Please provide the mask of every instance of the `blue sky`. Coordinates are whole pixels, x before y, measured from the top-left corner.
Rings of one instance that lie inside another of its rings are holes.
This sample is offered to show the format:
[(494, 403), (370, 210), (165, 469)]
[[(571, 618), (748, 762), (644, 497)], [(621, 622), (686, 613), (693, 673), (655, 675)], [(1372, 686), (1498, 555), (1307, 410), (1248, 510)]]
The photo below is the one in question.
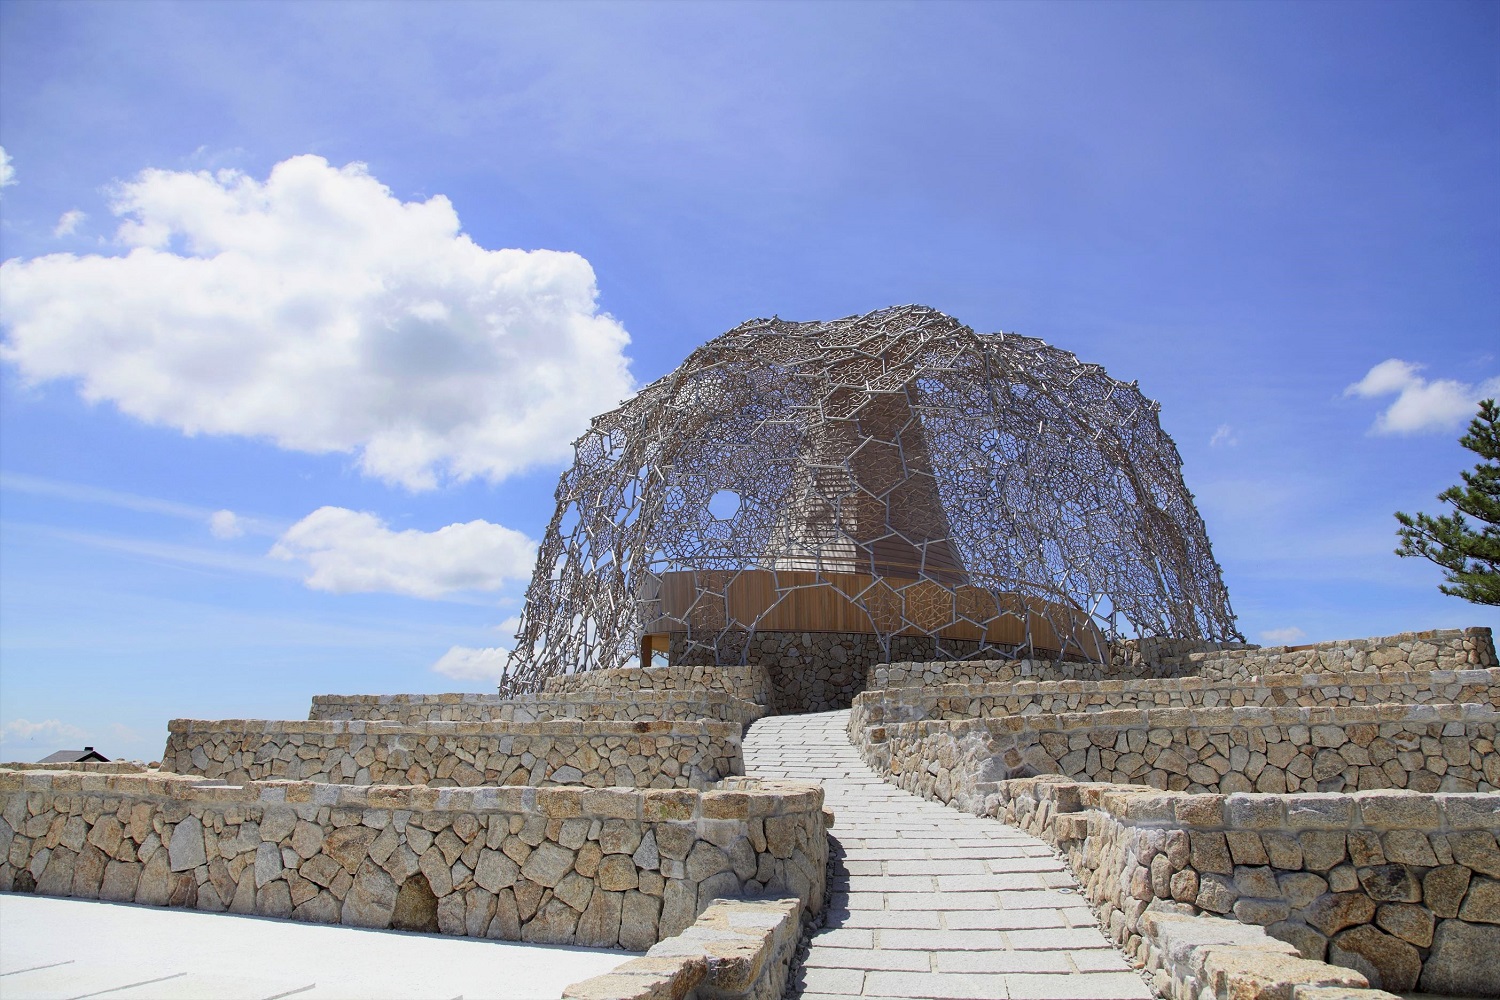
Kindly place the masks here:
[(1160, 400), (1248, 639), (1308, 641), (1500, 622), (1500, 615), (1437, 593), (1438, 570), (1394, 555), (1394, 510), (1426, 509), (1474, 458), (1455, 444), (1475, 398), (1500, 388), (1500, 11), (1495, 4), (236, 4), (32, 3), (0, 2), (0, 325), (0, 757), (35, 757), (67, 744), (149, 759), (160, 753), (168, 717), (302, 717), (313, 693), (484, 690), (506, 644), (569, 442), (593, 414), (674, 367), (696, 345), (754, 316), (825, 319), (912, 301), (934, 306), (983, 331), (1019, 331), (1073, 351)]

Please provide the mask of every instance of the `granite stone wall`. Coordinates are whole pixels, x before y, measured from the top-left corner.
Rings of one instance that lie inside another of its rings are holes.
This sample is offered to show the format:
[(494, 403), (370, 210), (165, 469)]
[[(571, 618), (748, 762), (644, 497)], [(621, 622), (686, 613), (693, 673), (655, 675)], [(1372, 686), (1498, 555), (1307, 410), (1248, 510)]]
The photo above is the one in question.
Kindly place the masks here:
[(974, 783), (1041, 774), (1059, 774), (1079, 780), (1140, 783), (1159, 788), (1200, 792), (1348, 791), (1396, 787), (1424, 791), (1495, 791), (1500, 784), (1500, 754), (1494, 745), (1500, 712), (1483, 705), (1396, 705), (1350, 707), (1122, 710), (994, 719), (927, 721), (868, 727), (858, 743), (867, 761), (896, 786), (967, 809)]
[(669, 662), (678, 664), (745, 663), (763, 668), (769, 679), (772, 705), (778, 715), (848, 709), (854, 697), (865, 689), (871, 670), (891, 659), (918, 662), (975, 655), (981, 647), (978, 642), (919, 636), (892, 635), (888, 652), (874, 634), (764, 630), (750, 633), (729, 632), (717, 638), (717, 645), (689, 641), (685, 632), (670, 635)]
[(851, 736), (868, 726), (937, 719), (960, 719), (1087, 712), (1127, 708), (1311, 707), (1386, 704), (1481, 704), (1500, 711), (1500, 668), (1472, 670), (1392, 670), (1334, 675), (1279, 673), (1256, 678), (1219, 681), (1187, 676), (1168, 683), (1152, 680), (1073, 681), (1025, 681), (971, 685), (953, 684), (932, 688), (905, 686), (868, 690), (855, 698), (849, 725)]
[(1259, 646), (1243, 643), (1219, 643), (1210, 641), (1173, 638), (1146, 637), (1118, 640), (1110, 645), (1111, 676), (1119, 678), (1163, 678), (1181, 676), (1197, 672), (1190, 658), (1195, 655), (1202, 656), (1229, 650), (1258, 650)]
[(366, 927), (435, 931), (457, 935), (642, 950), (685, 929), (719, 896), (795, 895), (807, 916), (822, 910), (827, 846), (821, 787), (812, 784), (731, 779), (712, 791), (511, 787), (457, 788), (358, 786), (276, 781), (223, 786), (182, 775), (0, 770), (0, 890), (264, 915)]
[(300, 722), (171, 720), (162, 770), (235, 782), (280, 779), (360, 785), (374, 784), (452, 786), (505, 785), (581, 785), (591, 787), (704, 788), (721, 778), (743, 773), (740, 725), (720, 722), (641, 722), (559, 721), (535, 723), (397, 723), (342, 721)]
[(1395, 669), (1418, 670), (1457, 670), (1496, 667), (1497, 661), (1490, 628), (1478, 627), (1403, 633), (1386, 637), (1342, 640), (1299, 646), (1285, 646), (1188, 655), (1189, 672), (1208, 679), (1223, 680), (1287, 673), (1341, 674)]
[(385, 721), (409, 724), (434, 721), (457, 722), (536, 722), (575, 719), (583, 721), (656, 721), (701, 720), (731, 722), (744, 726), (767, 713), (764, 706), (720, 692), (695, 693), (670, 690), (644, 690), (614, 695), (591, 690), (572, 694), (531, 694), (502, 699), (496, 696), (467, 694), (356, 696), (330, 695), (314, 696), (309, 721)]
[(1050, 777), (980, 785), (976, 809), (1047, 839), (1066, 853), (1109, 933), (1131, 956), (1158, 970), (1168, 963), (1158, 947), (1155, 957), (1148, 913), (1231, 916), (1291, 945), (1303, 959), (1355, 969), (1374, 986), (1391, 991), (1467, 996), (1500, 996), (1500, 854), (1494, 834), (1500, 827), (1500, 796), (1492, 794), (1433, 794), (1387, 791), (1346, 794), (1230, 795), (1175, 793), (1128, 785), (1074, 783)]
[(956, 683), (991, 683), (1032, 681), (1164, 679), (1195, 676), (1210, 680), (1240, 680), (1278, 674), (1338, 674), (1392, 670), (1420, 671), (1482, 669), (1498, 666), (1490, 629), (1481, 627), (1406, 633), (1391, 636), (1267, 648), (1234, 644), (1219, 645), (1178, 640), (1129, 640), (1116, 644), (1109, 664), (1029, 659), (992, 659), (874, 664), (869, 668), (866, 689), (911, 685), (934, 686)]
[(764, 706), (772, 705), (770, 679), (761, 665), (682, 665), (670, 666), (591, 671), (547, 678), (542, 684), (542, 693), (595, 695), (625, 700), (639, 692), (683, 692), (695, 695), (717, 692)]
[(680, 935), (658, 942), (642, 957), (625, 963), (608, 973), (570, 985), (563, 993), (566, 1000), (781, 1000), (799, 937), (800, 902), (794, 898), (714, 899), (692, 925)]

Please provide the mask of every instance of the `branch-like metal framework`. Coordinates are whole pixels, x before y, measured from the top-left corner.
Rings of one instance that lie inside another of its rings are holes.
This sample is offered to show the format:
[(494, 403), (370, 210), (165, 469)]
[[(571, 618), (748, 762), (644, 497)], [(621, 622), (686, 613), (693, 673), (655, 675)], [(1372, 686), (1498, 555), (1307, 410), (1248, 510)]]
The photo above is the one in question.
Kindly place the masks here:
[(1128, 633), (1224, 641), (1240, 639), (1203, 523), (1183, 482), (1178, 451), (1139, 389), (1034, 338), (978, 333), (929, 307), (901, 306), (825, 323), (754, 319), (702, 346), (674, 371), (591, 423), (556, 491), (557, 507), (542, 544), (503, 692), (532, 690), (550, 675), (625, 666), (661, 635), (711, 663), (746, 656), (746, 635), (775, 630), (866, 633), (888, 650), (895, 637), (927, 638), (941, 657), (1057, 654), (1099, 660), (1103, 637)]

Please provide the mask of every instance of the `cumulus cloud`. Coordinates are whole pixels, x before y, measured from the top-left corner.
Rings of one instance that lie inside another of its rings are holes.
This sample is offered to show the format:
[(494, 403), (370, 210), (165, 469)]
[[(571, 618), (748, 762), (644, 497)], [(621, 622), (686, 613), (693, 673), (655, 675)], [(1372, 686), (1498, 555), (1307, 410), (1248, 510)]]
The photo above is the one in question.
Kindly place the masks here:
[(3, 147), (0, 147), (0, 189), (15, 185), (17, 181), (12, 159), (6, 152)]
[(483, 681), (497, 685), (503, 676), (512, 651), (503, 647), (477, 648), (453, 646), (432, 667), (433, 671), (455, 680), (470, 681)]
[(1226, 424), (1221, 424), (1216, 429), (1210, 440), (1210, 447), (1231, 446), (1237, 445), (1238, 441), (1234, 434), (1231, 426)]
[(87, 214), (81, 210), (73, 209), (63, 213), (53, 230), (54, 237), (64, 237), (75, 233), (79, 225), (87, 218)]
[(1263, 644), (1272, 645), (1292, 645), (1307, 635), (1304, 631), (1297, 627), (1293, 626), (1284, 628), (1265, 630), (1258, 634)]
[(1428, 380), (1420, 375), (1423, 365), (1392, 358), (1377, 364), (1358, 382), (1347, 387), (1344, 395), (1371, 399), (1395, 394), (1396, 398), (1377, 418), (1371, 430), (1384, 434), (1406, 434), (1450, 430), (1463, 426), (1476, 413), (1479, 400), (1500, 396), (1500, 376), (1475, 384), (1448, 379)]
[[(432, 667), (433, 671), (455, 680), (468, 681), (482, 681), (494, 684), (500, 682), (513, 651), (504, 647), (474, 648), (453, 645)], [(497, 626), (495, 630), (513, 636), (520, 625), (519, 617), (510, 617)]]
[(134, 418), (186, 432), (264, 437), (287, 449), (313, 453), (352, 452), (364, 473), (413, 489), (433, 488), (443, 477), (499, 479), (530, 466), (567, 459), (570, 443), (595, 414), (614, 406), (633, 389), (624, 350), (630, 339), (617, 321), (597, 308), (594, 272), (576, 253), (482, 248), (461, 231), (458, 215), (445, 196), (404, 203), (358, 163), (338, 168), (310, 154), (278, 163), (264, 182), (228, 169), (217, 173), (150, 170), (116, 187), (113, 204), (123, 256), (57, 254), (4, 263), (0, 307), (9, 334), (0, 351), (28, 384), (71, 378), (89, 401), (109, 401)]
[(242, 536), (245, 532), (245, 528), (240, 518), (232, 511), (225, 509), (214, 512), (209, 518), (209, 528), (212, 535), (216, 538), (227, 540)]
[(287, 530), (269, 552), (274, 558), (303, 561), (310, 570), (304, 581), (308, 587), (337, 593), (384, 592), (434, 599), (459, 590), (492, 591), (500, 588), (508, 581), (529, 578), (535, 561), (536, 543), (520, 532), (482, 520), (451, 524), (432, 532), (413, 530), (393, 531), (377, 515), (327, 505), (315, 511)]

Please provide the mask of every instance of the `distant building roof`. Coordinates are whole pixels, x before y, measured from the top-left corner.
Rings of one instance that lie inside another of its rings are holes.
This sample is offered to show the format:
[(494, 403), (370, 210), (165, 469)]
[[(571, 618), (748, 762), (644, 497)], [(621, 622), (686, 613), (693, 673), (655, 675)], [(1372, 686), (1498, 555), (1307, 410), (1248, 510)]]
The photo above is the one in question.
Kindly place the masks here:
[(94, 762), (108, 762), (109, 758), (98, 753), (92, 746), (87, 746), (80, 750), (59, 750), (42, 759), (39, 763), (71, 763)]

